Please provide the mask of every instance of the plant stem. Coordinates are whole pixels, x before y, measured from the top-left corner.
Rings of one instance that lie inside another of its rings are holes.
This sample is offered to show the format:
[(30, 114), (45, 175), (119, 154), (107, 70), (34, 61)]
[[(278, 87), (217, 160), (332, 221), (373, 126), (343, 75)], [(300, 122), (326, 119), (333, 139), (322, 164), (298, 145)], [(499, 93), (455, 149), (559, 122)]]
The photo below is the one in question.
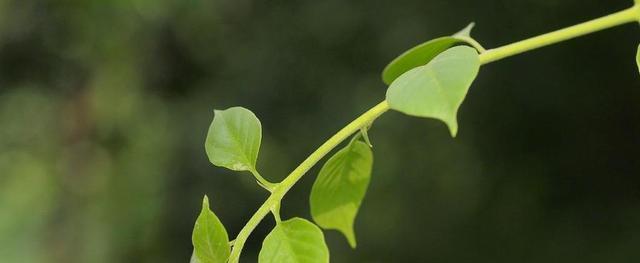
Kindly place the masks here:
[(493, 49), (488, 50), (480, 55), (480, 60), (481, 64), (485, 64), (528, 51), (567, 40), (584, 35), (634, 21), (640, 21), (640, 5), (634, 5), (633, 7), (596, 19), (545, 34), (520, 41)]
[(309, 170), (321, 159), (339, 144), (355, 132), (368, 125), (378, 117), (389, 109), (387, 102), (383, 101), (366, 112), (343, 128), (330, 138), (310, 155), (281, 182), (277, 184), (269, 198), (263, 203), (249, 220), (245, 226), (240, 232), (237, 237), (229, 259), (229, 263), (237, 263), (239, 259), (240, 254), (245, 242), (250, 234), (260, 222), (269, 212), (274, 206), (278, 205), (283, 197), (304, 174)]
[(270, 192), (272, 192), (274, 187), (277, 185), (275, 184), (270, 182), (260, 175), (259, 172), (255, 169), (250, 169), (252, 170), (248, 170), (252, 173), (256, 180), (258, 184), (259, 185)]
[[(265, 180), (261, 183), (272, 186), (270, 196), (256, 211), (239, 233), (236, 239), (228, 263), (238, 263), (242, 249), (249, 235), (270, 211), (279, 211), (280, 202), (284, 196), (303, 175), (307, 172), (319, 161), (339, 144), (351, 135), (370, 125), (375, 119), (388, 110), (389, 106), (385, 100), (378, 104), (354, 120), (331, 137), (310, 155), (281, 182), (277, 184), (272, 184)], [(637, 20), (640, 21), (640, 5), (635, 5), (634, 7), (600, 18), (528, 39), (483, 52), (479, 57), (482, 65), (528, 51), (601, 30)], [(279, 220), (279, 213), (273, 215)]]

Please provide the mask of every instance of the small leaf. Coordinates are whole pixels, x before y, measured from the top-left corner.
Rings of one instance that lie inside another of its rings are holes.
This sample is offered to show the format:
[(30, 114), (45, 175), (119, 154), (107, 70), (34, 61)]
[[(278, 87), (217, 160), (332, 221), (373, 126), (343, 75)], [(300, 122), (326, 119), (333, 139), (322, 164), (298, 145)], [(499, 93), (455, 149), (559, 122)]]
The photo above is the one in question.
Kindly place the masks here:
[(294, 218), (289, 220), (278, 223), (274, 229), (266, 236), (259, 254), (259, 263), (329, 263), (329, 251), (322, 232), (316, 225), (302, 218)]
[(390, 108), (413, 116), (433, 118), (441, 120), (448, 125), (451, 135), (455, 137), (458, 129), (457, 118), (457, 112), (466, 95), (471, 84), (477, 75), (480, 65), (478, 54), (475, 49), (465, 46), (457, 46), (447, 50), (439, 55), (426, 65), (415, 68), (405, 73), (391, 84), (386, 95)]
[(353, 141), (330, 158), (323, 166), (312, 188), (310, 199), (311, 213), (314, 220), (321, 227), (327, 229), (336, 229), (343, 233), (347, 239), (351, 247), (356, 248), (356, 242), (355, 234), (353, 229), (354, 221), (369, 184), (373, 161), (372, 151), (369, 146), (361, 141)]
[(203, 200), (202, 210), (196, 221), (193, 231), (192, 238), (192, 242), (194, 247), (194, 251), (191, 262), (204, 263), (225, 263), (229, 257), (230, 251), (228, 236), (224, 227), (217, 217), (209, 208), (209, 203), (208, 198), (206, 195)]
[(209, 129), (205, 144), (206, 151), (210, 161), (214, 165), (223, 167), (237, 171), (255, 171), (256, 162), (261, 142), (261, 124), (257, 117), (249, 110), (241, 107), (233, 107), (226, 110), (215, 110), (214, 118)]
[(426, 42), (416, 46), (406, 51), (390, 62), (385, 68), (382, 73), (383, 82), (388, 85), (404, 73), (416, 67), (425, 65), (440, 53), (454, 46), (463, 44), (476, 45), (469, 35), (471, 30), (475, 24), (471, 23), (459, 32), (451, 36), (440, 37)]

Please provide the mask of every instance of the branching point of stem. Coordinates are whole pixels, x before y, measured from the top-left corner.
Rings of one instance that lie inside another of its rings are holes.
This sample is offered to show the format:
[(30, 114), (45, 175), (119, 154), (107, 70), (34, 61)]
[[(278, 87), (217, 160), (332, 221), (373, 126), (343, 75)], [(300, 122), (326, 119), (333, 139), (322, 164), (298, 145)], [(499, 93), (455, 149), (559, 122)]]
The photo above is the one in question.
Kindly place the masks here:
[(243, 246), (250, 234), (275, 205), (280, 203), (285, 194), (289, 191), (298, 180), (319, 161), (339, 144), (354, 133), (359, 132), (361, 128), (372, 122), (389, 109), (387, 102), (383, 101), (366, 112), (354, 120), (331, 137), (310, 155), (281, 182), (276, 185), (268, 199), (263, 203), (249, 220), (246, 225), (242, 228), (237, 237), (229, 259), (229, 263), (238, 263)]
[[(302, 176), (327, 154), (348, 137), (366, 127), (390, 108), (386, 101), (382, 101), (343, 128), (331, 137), (309, 156), (280, 183), (274, 184), (261, 177), (257, 171), (252, 171), (259, 183), (272, 193), (257, 210), (241, 230), (234, 242), (228, 263), (238, 263), (244, 244), (251, 233), (270, 211), (274, 214), (276, 222), (280, 222), (279, 210), (281, 201), (284, 196)], [(481, 64), (485, 64), (528, 51), (598, 31), (630, 22), (636, 21), (640, 22), (640, 0), (636, 0), (636, 4), (632, 7), (606, 16), (545, 34), (520, 41), (497, 48), (486, 50), (479, 45), (481, 51), (480, 58)]]

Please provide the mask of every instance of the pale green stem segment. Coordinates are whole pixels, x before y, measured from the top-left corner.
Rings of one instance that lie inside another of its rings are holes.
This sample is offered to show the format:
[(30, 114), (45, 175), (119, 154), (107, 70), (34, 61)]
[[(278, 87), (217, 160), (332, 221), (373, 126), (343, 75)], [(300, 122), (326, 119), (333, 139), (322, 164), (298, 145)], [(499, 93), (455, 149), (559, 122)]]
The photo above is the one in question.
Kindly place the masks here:
[(282, 221), (280, 215), (280, 203), (279, 203), (275, 205), (274, 205), (271, 211), (274, 216), (274, 218), (276, 222), (276, 224), (278, 224)]
[(259, 185), (270, 192), (272, 192), (275, 187), (278, 184), (272, 183), (270, 182), (260, 175), (258, 171), (254, 169), (251, 169), (250, 171), (254, 176)]
[[(238, 263), (240, 254), (247, 239), (251, 233), (262, 220), (270, 211), (274, 211), (274, 215), (278, 221), (280, 202), (284, 196), (302, 176), (327, 154), (348, 137), (362, 128), (367, 126), (390, 108), (386, 101), (382, 101), (343, 128), (325, 142), (308, 157), (280, 183), (274, 184), (260, 180), (272, 193), (269, 197), (258, 209), (239, 233), (236, 239), (228, 263)], [(481, 64), (485, 64), (528, 51), (612, 27), (635, 21), (640, 21), (640, 5), (636, 3), (634, 7), (596, 19), (566, 28), (493, 49), (489, 49), (479, 55)]]
[(490, 49), (480, 55), (480, 60), (481, 64), (485, 64), (518, 54), (535, 49), (560, 42), (591, 33), (634, 21), (640, 21), (640, 5), (637, 4), (632, 7), (609, 15), (566, 28), (555, 31), (493, 49)]
[(474, 39), (470, 37), (464, 36), (456, 36), (456, 38), (462, 39), (468, 43), (480, 53), (482, 54), (483, 53), (487, 51), (481, 44)]

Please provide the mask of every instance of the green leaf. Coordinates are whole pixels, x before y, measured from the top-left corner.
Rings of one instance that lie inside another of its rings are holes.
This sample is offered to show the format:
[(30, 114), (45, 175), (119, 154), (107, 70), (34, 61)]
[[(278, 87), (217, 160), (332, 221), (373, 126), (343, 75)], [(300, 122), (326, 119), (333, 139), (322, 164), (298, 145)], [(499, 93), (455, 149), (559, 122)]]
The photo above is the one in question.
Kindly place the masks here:
[(194, 248), (194, 253), (191, 260), (192, 262), (205, 263), (225, 263), (229, 257), (230, 251), (230, 247), (227, 233), (224, 227), (217, 217), (209, 208), (209, 203), (208, 198), (206, 195), (203, 200), (202, 210), (196, 221), (193, 231), (192, 237), (192, 241)]
[(640, 46), (639, 44), (637, 53), (636, 58), (636, 60), (639, 71), (640, 74)]
[(373, 156), (370, 147), (365, 143), (361, 141), (353, 141), (330, 158), (323, 166), (312, 188), (310, 199), (311, 213), (314, 220), (321, 227), (327, 229), (336, 229), (343, 233), (347, 239), (351, 247), (356, 248), (356, 242), (355, 234), (353, 229), (354, 221), (369, 184), (373, 161)]
[(461, 31), (451, 36), (440, 37), (426, 42), (416, 46), (406, 51), (390, 62), (385, 68), (382, 73), (383, 82), (388, 85), (404, 73), (416, 67), (421, 66), (426, 64), (439, 54), (444, 51), (456, 45), (467, 44), (480, 47), (475, 40), (470, 37), (470, 33), (475, 23), (471, 23)]
[(441, 120), (448, 125), (451, 135), (455, 137), (458, 129), (457, 118), (457, 111), (464, 99), (471, 84), (477, 75), (480, 65), (478, 53), (475, 49), (467, 46), (457, 46), (447, 50), (439, 55), (426, 65), (415, 68), (402, 75), (391, 84), (386, 95), (390, 108), (413, 116), (433, 118)]
[(259, 254), (259, 263), (329, 263), (329, 251), (322, 232), (316, 225), (302, 218), (294, 218), (289, 220), (278, 223), (274, 229), (266, 236)]
[(214, 165), (223, 167), (237, 171), (255, 171), (256, 162), (261, 142), (261, 124), (257, 117), (249, 110), (241, 107), (233, 107), (226, 110), (214, 110), (214, 118), (209, 129), (205, 144), (206, 151), (210, 161)]

